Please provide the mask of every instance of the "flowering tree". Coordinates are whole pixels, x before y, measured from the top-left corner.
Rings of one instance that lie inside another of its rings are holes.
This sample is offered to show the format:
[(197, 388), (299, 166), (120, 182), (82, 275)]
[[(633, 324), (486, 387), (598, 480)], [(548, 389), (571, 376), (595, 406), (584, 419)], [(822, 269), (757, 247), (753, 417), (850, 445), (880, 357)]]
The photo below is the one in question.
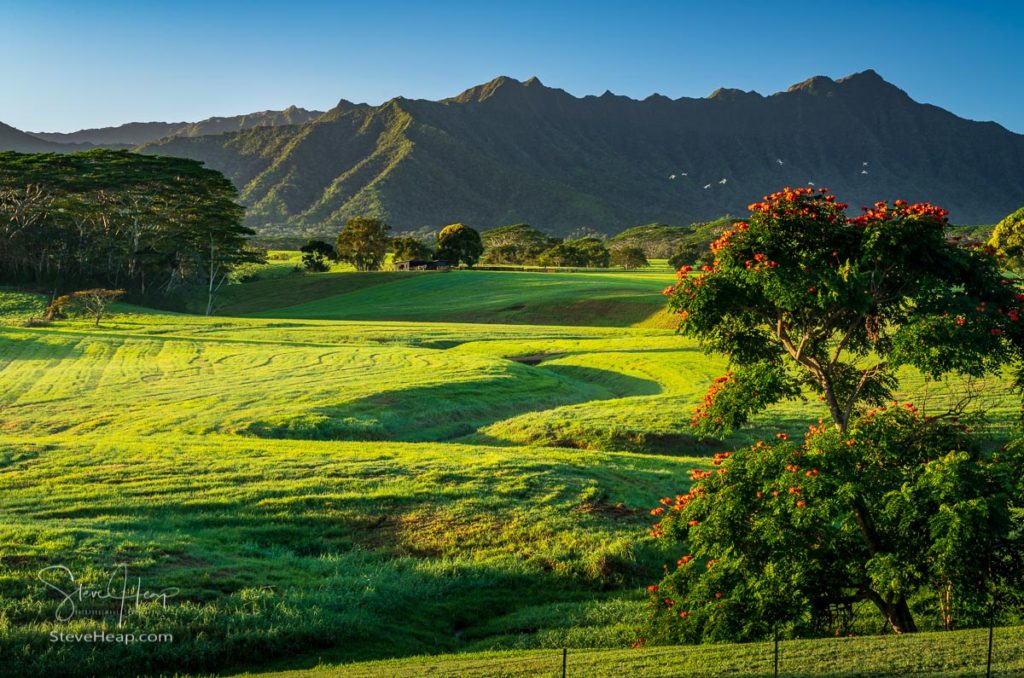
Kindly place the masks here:
[(993, 576), (1017, 576), (1021, 559), (1010, 516), (1020, 494), (1021, 456), (1013, 451), (983, 451), (954, 411), (926, 417), (912, 405), (891, 403), (899, 366), (910, 365), (935, 378), (948, 373), (981, 375), (1017, 358), (1024, 334), (1018, 322), (1024, 297), (1002, 275), (990, 249), (966, 249), (945, 238), (946, 212), (930, 205), (877, 204), (855, 220), (846, 219), (843, 205), (825, 191), (787, 189), (749, 207), (752, 214), (712, 244), (713, 262), (696, 274), (684, 266), (677, 283), (665, 290), (681, 319), (681, 331), (730, 358), (732, 370), (715, 381), (690, 423), (703, 434), (722, 434), (746, 422), (751, 413), (809, 390), (825, 401), (831, 419), (812, 426), (801, 444), (780, 433), (775, 440), (715, 457), (713, 470), (694, 469), (689, 491), (661, 501), (653, 534), (683, 544), (686, 552), (660, 584), (649, 587), (658, 622), (653, 635), (687, 641), (759, 638), (780, 625), (794, 634), (843, 630), (845, 613), (857, 601), (870, 601), (895, 633), (916, 631), (915, 609), (933, 613), (943, 627), (977, 622)]
[(781, 399), (798, 397), (805, 387), (823, 397), (835, 427), (844, 431), (859, 407), (890, 401), (899, 366), (910, 365), (935, 378), (950, 372), (975, 375), (991, 372), (1013, 356), (1024, 297), (1002, 275), (991, 249), (965, 249), (945, 238), (946, 211), (927, 204), (879, 203), (852, 221), (843, 214), (846, 206), (824, 191), (802, 188), (778, 192), (751, 206), (750, 219), (735, 225), (710, 246), (715, 260), (693, 276), (688, 266), (680, 269), (678, 283), (664, 290), (681, 319), (681, 332), (699, 340), (708, 351), (728, 354), (734, 370), (716, 383), (695, 415), (695, 429), (704, 434), (721, 434), (746, 422), (749, 415)]

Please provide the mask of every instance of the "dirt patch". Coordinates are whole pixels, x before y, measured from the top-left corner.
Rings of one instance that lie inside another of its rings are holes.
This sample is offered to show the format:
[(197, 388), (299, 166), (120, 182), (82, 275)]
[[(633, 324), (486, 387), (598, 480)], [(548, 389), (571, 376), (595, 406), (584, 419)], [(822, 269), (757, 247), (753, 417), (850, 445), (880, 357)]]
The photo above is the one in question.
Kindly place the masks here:
[(626, 518), (631, 517), (639, 513), (638, 509), (629, 508), (623, 502), (611, 503), (604, 499), (599, 499), (591, 501), (586, 501), (580, 504), (575, 510), (581, 513), (606, 515), (611, 517)]

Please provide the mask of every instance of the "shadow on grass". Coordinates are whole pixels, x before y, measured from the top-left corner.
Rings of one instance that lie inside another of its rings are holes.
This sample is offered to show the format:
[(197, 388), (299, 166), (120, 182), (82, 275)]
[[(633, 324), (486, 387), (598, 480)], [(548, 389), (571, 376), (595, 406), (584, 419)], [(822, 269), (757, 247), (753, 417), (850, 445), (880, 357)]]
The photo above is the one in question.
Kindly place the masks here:
[(448, 441), (475, 433), (480, 428), (522, 414), (591, 401), (612, 399), (627, 394), (660, 392), (660, 386), (655, 382), (595, 368), (558, 365), (545, 369), (512, 364), (504, 375), (494, 377), (396, 389), (353, 400), (336, 406), (318, 408), (308, 414), (283, 421), (261, 421), (250, 424), (243, 433), (258, 437), (280, 439), (374, 441), (386, 440), (407, 442)]

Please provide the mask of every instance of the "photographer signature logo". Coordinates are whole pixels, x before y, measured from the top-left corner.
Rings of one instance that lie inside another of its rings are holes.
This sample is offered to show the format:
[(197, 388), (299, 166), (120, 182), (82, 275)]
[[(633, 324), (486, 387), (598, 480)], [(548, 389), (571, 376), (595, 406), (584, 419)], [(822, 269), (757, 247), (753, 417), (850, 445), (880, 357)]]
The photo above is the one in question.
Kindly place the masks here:
[(155, 591), (143, 588), (141, 577), (130, 578), (127, 564), (116, 565), (105, 585), (101, 587), (87, 586), (77, 580), (71, 570), (62, 564), (42, 568), (36, 576), (47, 588), (58, 595), (60, 601), (54, 616), (60, 622), (69, 622), (79, 612), (95, 616), (117, 616), (118, 627), (122, 626), (125, 618), (137, 611), (143, 603), (157, 603), (165, 607), (168, 600), (179, 593), (179, 589), (171, 587)]

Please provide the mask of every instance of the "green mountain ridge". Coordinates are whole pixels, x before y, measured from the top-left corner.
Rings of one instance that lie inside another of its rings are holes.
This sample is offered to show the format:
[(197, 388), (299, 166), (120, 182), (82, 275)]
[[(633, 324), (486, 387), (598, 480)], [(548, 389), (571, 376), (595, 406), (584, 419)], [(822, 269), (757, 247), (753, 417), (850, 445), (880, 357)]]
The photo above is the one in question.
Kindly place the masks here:
[(32, 136), (47, 141), (63, 144), (82, 144), (94, 147), (130, 147), (154, 142), (167, 137), (189, 137), (220, 134), (258, 127), (303, 124), (321, 115), (322, 111), (311, 111), (293, 106), (279, 111), (268, 110), (244, 115), (221, 117), (213, 117), (197, 122), (133, 122), (114, 127), (88, 129), (67, 133), (27, 132)]
[(310, 119), (213, 134), (196, 133), (164, 138), (135, 147), (141, 152), (178, 155), (201, 160), (232, 178), (248, 208), (247, 223), (265, 235), (332, 235), (347, 218), (358, 215), (380, 216), (399, 231), (463, 221), (482, 229), (523, 222), (560, 236), (583, 226), (610, 234), (641, 223), (685, 224), (745, 212), (747, 204), (786, 185), (826, 185), (851, 205), (851, 213), (882, 198), (928, 201), (947, 207), (956, 223), (991, 223), (1024, 204), (1024, 137), (994, 123), (965, 120), (935, 106), (917, 102), (870, 70), (836, 80), (818, 75), (772, 95), (720, 88), (708, 97), (671, 99), (655, 94), (640, 101), (608, 92), (579, 98), (532, 78), (523, 82), (503, 76), (438, 102), (398, 97), (378, 106), (341, 101), (333, 109)]
[(533, 79), (522, 82), (504, 76), (442, 101), (393, 99), (380, 106), (341, 105), (304, 125), (192, 139), (168, 139), (141, 151), (188, 155), (223, 170), (240, 186), (249, 208), (249, 224), (263, 233), (330, 233), (351, 215), (374, 214), (401, 229), (463, 221), (484, 228), (523, 221), (560, 235), (584, 225), (610, 233), (639, 222), (690, 223), (727, 213), (742, 214), (748, 203), (785, 185), (827, 185), (855, 207), (882, 199), (930, 200), (948, 207), (958, 222), (992, 222), (1024, 203), (1024, 138), (995, 124), (964, 120), (936, 107), (918, 103), (870, 70), (838, 80), (817, 76), (771, 96), (722, 88), (706, 99), (670, 99), (656, 94), (641, 101), (611, 94), (578, 98)]

